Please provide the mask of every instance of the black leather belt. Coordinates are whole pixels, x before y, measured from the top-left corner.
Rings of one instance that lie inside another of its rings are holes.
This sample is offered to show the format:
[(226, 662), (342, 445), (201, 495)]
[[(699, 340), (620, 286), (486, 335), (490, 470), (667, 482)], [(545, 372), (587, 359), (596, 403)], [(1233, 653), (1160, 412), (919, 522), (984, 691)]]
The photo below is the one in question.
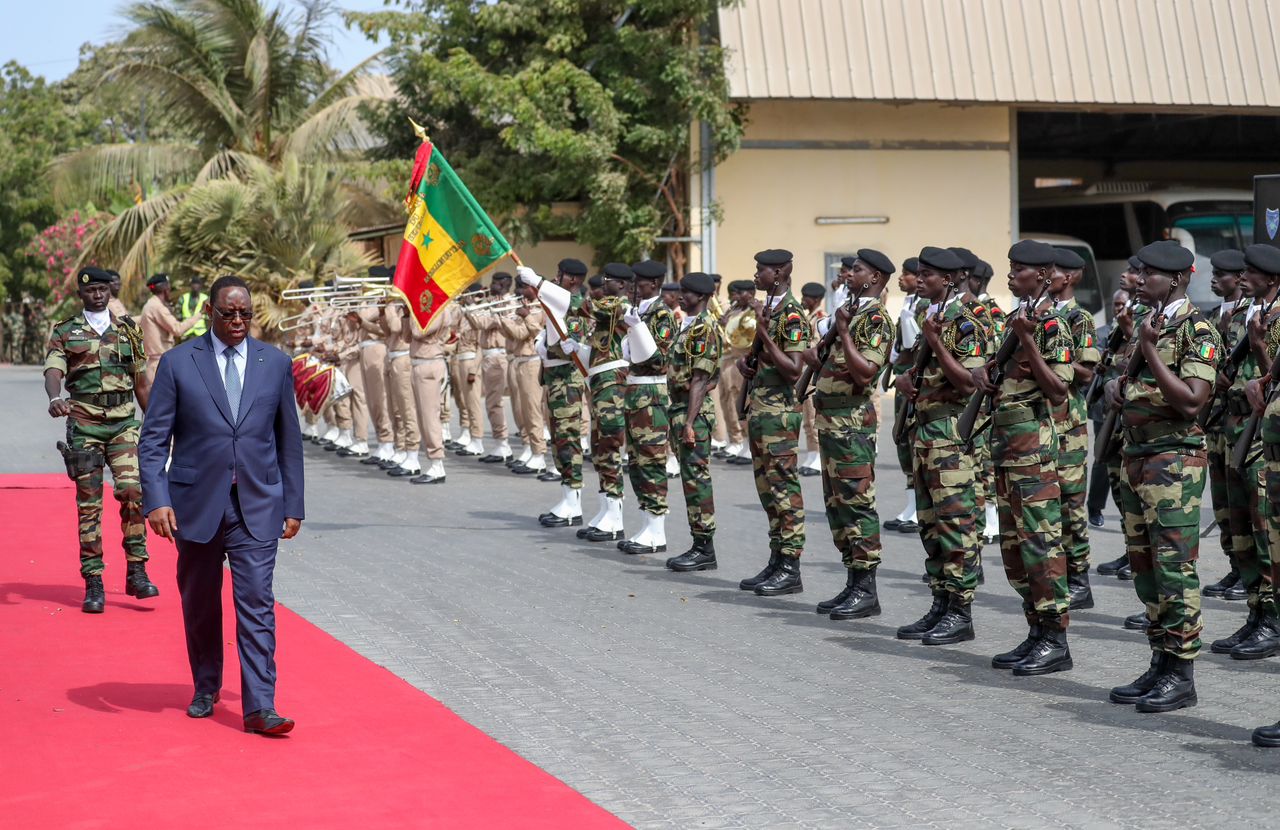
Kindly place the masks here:
[(72, 401), (85, 403), (104, 408), (111, 408), (123, 405), (132, 401), (134, 396), (132, 391), (128, 392), (82, 393), (73, 393), (70, 397)]

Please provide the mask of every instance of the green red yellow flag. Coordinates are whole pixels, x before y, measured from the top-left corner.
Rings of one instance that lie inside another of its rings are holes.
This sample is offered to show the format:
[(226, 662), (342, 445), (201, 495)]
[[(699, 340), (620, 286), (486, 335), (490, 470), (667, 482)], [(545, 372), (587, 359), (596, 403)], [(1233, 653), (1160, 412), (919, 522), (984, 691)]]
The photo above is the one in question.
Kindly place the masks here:
[(416, 154), (406, 205), (408, 216), (394, 278), (394, 286), (404, 297), (417, 327), (424, 330), (431, 320), (450, 300), (511, 251), (510, 245), (437, 148), (425, 137)]

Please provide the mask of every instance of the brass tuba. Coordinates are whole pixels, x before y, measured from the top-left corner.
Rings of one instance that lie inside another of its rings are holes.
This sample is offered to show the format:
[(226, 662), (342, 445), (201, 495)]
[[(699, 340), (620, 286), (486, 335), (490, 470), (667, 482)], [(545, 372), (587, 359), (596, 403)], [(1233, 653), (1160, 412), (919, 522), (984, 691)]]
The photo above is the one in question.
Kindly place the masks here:
[(757, 322), (755, 314), (748, 309), (730, 317), (725, 326), (725, 338), (728, 345), (733, 351), (744, 351), (750, 348), (756, 334)]

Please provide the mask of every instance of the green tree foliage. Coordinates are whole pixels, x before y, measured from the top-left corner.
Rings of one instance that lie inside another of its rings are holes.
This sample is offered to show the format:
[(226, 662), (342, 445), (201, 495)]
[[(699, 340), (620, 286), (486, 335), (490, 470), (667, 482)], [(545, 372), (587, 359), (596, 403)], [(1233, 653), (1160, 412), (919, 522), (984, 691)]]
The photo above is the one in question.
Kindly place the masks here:
[[(518, 241), (530, 241), (566, 233), (595, 248), (601, 259), (631, 260), (654, 250), (657, 236), (688, 236), (688, 182), (701, 165), (718, 161), (738, 147), (744, 112), (728, 102), (723, 52), (709, 30), (721, 0), (404, 0), (405, 10), (347, 16), (368, 33), (385, 32), (393, 42), (387, 58), (401, 95), (379, 107), (375, 128), (388, 142), (382, 152), (393, 158), (410, 158), (416, 143), (406, 118), (422, 122), (480, 200)], [(710, 126), (715, 158), (691, 159), (691, 131), (699, 122)], [(679, 271), (685, 259), (682, 246), (670, 251)], [(580, 213), (555, 209), (561, 202), (579, 202)]]

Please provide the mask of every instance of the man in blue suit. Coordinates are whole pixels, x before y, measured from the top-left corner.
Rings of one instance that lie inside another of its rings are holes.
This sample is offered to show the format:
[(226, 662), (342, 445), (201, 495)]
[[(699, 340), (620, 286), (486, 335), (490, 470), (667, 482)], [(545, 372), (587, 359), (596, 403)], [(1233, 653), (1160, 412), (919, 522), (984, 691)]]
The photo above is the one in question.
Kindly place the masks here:
[(272, 579), (279, 538), (294, 538), (304, 517), (302, 438), (296, 410), (290, 358), (277, 349), (247, 336), (253, 312), (249, 286), (237, 276), (223, 276), (212, 285), (206, 311), (210, 319), (210, 330), (164, 354), (156, 372), (151, 402), (141, 431), (139, 451), (144, 510), (153, 532), (175, 541), (178, 551), (177, 575), (195, 694), (187, 713), (192, 718), (208, 717), (219, 698), (223, 667), (221, 595), (224, 557), (230, 564), (237, 621), (237, 643), (241, 667), (245, 730), (274, 735), (289, 733), (295, 723), (275, 712), (275, 624)]

